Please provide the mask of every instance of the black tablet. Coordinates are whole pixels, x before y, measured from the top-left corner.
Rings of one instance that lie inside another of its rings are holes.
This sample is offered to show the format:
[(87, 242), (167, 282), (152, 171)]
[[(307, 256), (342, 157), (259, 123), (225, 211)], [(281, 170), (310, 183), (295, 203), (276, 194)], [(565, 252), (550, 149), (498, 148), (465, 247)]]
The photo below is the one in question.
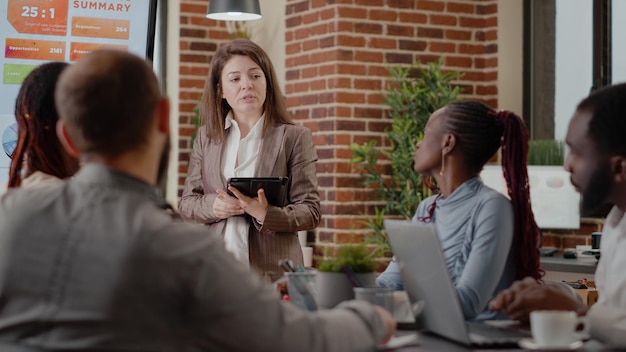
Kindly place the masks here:
[(240, 192), (249, 197), (256, 197), (259, 189), (264, 189), (268, 203), (272, 205), (282, 207), (286, 205), (287, 199), (287, 189), (289, 178), (285, 176), (286, 177), (240, 177), (230, 178), (227, 185), (231, 185), (239, 190)]

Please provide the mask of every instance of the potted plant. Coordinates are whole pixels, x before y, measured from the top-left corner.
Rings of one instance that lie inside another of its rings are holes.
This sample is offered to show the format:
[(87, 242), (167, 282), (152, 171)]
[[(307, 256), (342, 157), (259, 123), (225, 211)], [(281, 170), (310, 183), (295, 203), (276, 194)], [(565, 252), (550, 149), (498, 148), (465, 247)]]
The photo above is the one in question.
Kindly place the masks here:
[(316, 275), (316, 289), (317, 293), (316, 297), (317, 303), (320, 308), (332, 308), (342, 301), (349, 300), (354, 298), (353, 287), (357, 286), (370, 287), (375, 287), (376, 251), (371, 250), (363, 244), (355, 245), (344, 245), (338, 248), (335, 256), (322, 261), (318, 266), (318, 271)]
[(392, 126), (385, 131), (389, 146), (378, 146), (375, 140), (351, 147), (352, 155), (351, 162), (359, 167), (363, 185), (368, 186), (375, 186), (376, 199), (381, 205), (375, 207), (373, 217), (363, 221), (371, 231), (366, 238), (366, 243), (376, 244), (383, 254), (387, 255), (391, 253), (387, 236), (383, 228), (383, 219), (389, 215), (410, 220), (422, 199), (431, 194), (423, 187), (422, 177), (413, 171), (413, 158), (417, 143), (422, 137), (425, 125), (431, 113), (449, 103), (458, 99), (459, 88), (452, 85), (453, 80), (459, 78), (459, 73), (441, 69), (442, 62), (432, 62), (425, 66), (417, 62), (407, 67), (396, 66), (388, 68), (391, 78), (386, 90), (382, 93), (389, 111)]

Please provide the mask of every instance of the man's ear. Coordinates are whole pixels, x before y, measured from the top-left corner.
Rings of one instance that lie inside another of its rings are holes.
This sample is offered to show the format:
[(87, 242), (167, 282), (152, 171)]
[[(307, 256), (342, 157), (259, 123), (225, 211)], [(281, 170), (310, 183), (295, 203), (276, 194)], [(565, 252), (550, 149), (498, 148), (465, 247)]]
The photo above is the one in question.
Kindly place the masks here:
[(62, 120), (58, 120), (56, 124), (56, 130), (57, 136), (66, 151), (69, 155), (73, 157), (78, 158), (80, 153), (69, 136), (67, 132), (65, 124)]
[(170, 130), (169, 120), (170, 112), (170, 100), (166, 97), (162, 97), (159, 101), (157, 105), (157, 115), (158, 122), (157, 120), (159, 132), (166, 134), (168, 134)]
[(626, 182), (626, 157), (622, 156), (614, 156), (610, 158), (611, 171), (616, 182)]

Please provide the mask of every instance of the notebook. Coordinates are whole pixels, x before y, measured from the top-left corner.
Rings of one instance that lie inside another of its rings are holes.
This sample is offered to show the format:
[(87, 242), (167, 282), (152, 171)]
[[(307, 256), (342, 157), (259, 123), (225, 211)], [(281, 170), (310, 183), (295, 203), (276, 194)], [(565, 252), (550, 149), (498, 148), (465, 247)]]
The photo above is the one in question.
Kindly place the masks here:
[(400, 220), (384, 220), (384, 226), (388, 235), (401, 272), (402, 279), (411, 304), (415, 304), (421, 300), (424, 302), (423, 312), (416, 319), (422, 328), (440, 336), (465, 345), (486, 346), (517, 346), (518, 341), (531, 336), (530, 330), (526, 327), (522, 328), (514, 322), (498, 322), (490, 323), (465, 321), (456, 290), (452, 283), (442, 252), (438, 235), (434, 224), (417, 223)]

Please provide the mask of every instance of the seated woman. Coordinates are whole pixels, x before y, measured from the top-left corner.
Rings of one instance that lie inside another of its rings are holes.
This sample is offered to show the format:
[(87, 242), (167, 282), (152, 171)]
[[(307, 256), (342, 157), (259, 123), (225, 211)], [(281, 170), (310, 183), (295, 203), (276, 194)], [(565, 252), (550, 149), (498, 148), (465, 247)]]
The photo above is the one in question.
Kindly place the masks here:
[(56, 124), (59, 117), (54, 102), (54, 91), (57, 80), (63, 71), (69, 64), (62, 62), (50, 62), (37, 67), (27, 75), (20, 88), (15, 105), (15, 116), (18, 128), (17, 144), (11, 156), (11, 161), (9, 173), (8, 188), (25, 187), (35, 187), (53, 184), (73, 175), (79, 169), (79, 163), (77, 159), (69, 155), (62, 146), (56, 134)]
[[(426, 124), (423, 139), (418, 143), (414, 158), (414, 171), (435, 179), (439, 192), (421, 202), (412, 221), (436, 223), (446, 263), (467, 320), (505, 319), (506, 315), (490, 312), (487, 308), (488, 302), (515, 280), (530, 276), (536, 279), (540, 278), (538, 245), (541, 233), (535, 221), (530, 205), (528, 176), (526, 164), (528, 148), (527, 131), (521, 118), (510, 112), (504, 111), (497, 112), (478, 101), (457, 101), (449, 104), (433, 113)], [(496, 153), (502, 146), (502, 165), (510, 199), (483, 184), (479, 176), (483, 167)], [(378, 286), (403, 289), (398, 265), (394, 260), (377, 279)]]

